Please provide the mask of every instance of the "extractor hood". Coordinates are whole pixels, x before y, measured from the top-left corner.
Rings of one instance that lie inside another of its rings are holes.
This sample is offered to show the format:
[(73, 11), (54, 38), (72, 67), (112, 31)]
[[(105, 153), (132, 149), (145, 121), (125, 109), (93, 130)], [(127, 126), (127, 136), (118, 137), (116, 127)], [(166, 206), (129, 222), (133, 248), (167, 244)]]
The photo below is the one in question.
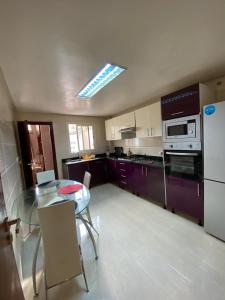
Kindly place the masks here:
[(123, 139), (131, 139), (136, 138), (136, 127), (128, 127), (126, 128), (120, 129), (121, 137)]
[(124, 133), (132, 133), (136, 132), (136, 127), (127, 127), (129, 128), (124, 128), (120, 129), (121, 134)]

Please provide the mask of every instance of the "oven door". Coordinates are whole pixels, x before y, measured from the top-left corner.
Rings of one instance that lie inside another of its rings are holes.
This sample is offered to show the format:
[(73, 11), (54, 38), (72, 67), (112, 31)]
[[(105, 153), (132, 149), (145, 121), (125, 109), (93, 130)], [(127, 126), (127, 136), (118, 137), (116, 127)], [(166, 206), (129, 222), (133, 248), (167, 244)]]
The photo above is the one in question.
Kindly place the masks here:
[(201, 152), (197, 152), (189, 151), (185, 152), (181, 151), (165, 151), (164, 153), (165, 165), (165, 171), (166, 175), (172, 175), (172, 176), (184, 178), (196, 180), (202, 180), (202, 156)]

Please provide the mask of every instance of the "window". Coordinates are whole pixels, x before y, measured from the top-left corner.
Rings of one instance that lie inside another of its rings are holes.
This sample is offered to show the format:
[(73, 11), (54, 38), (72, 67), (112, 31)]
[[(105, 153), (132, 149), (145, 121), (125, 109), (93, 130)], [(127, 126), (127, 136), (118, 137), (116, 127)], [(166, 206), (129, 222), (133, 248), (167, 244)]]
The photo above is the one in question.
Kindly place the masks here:
[(71, 153), (76, 153), (80, 151), (94, 149), (94, 145), (93, 128), (92, 126), (82, 126), (75, 124), (68, 124), (69, 133), (70, 145), (70, 149)]

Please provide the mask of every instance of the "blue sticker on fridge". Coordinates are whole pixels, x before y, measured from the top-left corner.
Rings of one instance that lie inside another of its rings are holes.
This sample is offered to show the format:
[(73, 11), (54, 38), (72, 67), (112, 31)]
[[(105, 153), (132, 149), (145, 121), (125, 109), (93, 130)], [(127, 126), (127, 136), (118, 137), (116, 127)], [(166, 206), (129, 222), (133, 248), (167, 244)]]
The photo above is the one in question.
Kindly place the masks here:
[(204, 111), (206, 115), (211, 115), (215, 113), (216, 109), (215, 105), (209, 105), (205, 107)]

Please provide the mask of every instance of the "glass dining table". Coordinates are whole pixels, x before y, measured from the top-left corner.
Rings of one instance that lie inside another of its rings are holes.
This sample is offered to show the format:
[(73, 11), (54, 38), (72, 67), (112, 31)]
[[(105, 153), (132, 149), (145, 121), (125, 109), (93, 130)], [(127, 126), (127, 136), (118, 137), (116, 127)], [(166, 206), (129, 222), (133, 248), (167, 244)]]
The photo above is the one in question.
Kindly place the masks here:
[[(95, 258), (98, 259), (96, 246), (95, 242), (94, 237), (91, 231), (91, 225), (88, 220), (83, 217), (82, 214), (88, 206), (90, 201), (90, 194), (89, 189), (82, 185), (82, 189), (76, 192), (68, 194), (61, 194), (59, 191), (60, 188), (73, 184), (78, 184), (80, 183), (75, 181), (69, 180), (55, 180), (48, 183), (41, 185), (37, 185), (26, 190), (21, 193), (18, 198), (16, 202), (16, 206), (17, 216), (21, 221), (29, 226), (29, 233), (31, 233), (32, 226), (39, 227), (38, 208), (56, 204), (62, 203), (66, 201), (74, 201), (75, 205), (75, 214), (76, 218), (82, 222), (86, 228), (91, 238), (93, 246), (95, 253)], [(40, 231), (34, 255), (32, 269), (33, 286), (34, 290), (34, 294), (37, 295), (36, 278), (36, 269), (37, 257), (41, 239), (41, 233)]]

